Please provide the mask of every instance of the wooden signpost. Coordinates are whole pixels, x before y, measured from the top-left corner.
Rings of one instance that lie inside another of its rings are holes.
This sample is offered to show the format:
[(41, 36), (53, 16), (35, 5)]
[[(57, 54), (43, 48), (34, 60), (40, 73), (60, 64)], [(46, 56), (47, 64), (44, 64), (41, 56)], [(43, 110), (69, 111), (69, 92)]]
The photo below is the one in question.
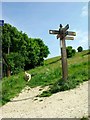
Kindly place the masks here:
[(66, 35), (75, 36), (76, 36), (76, 33), (71, 31), (67, 31), (69, 28), (69, 24), (68, 24), (63, 28), (62, 24), (60, 24), (60, 26), (59, 30), (49, 30), (49, 34), (52, 34), (57, 35), (57, 39), (60, 38), (61, 54), (61, 56), (62, 60), (61, 58), (62, 62), (62, 78), (63, 80), (67, 80), (68, 76), (68, 70), (67, 63), (67, 59), (66, 46), (65, 39), (68, 40), (74, 40), (74, 37), (70, 37)]

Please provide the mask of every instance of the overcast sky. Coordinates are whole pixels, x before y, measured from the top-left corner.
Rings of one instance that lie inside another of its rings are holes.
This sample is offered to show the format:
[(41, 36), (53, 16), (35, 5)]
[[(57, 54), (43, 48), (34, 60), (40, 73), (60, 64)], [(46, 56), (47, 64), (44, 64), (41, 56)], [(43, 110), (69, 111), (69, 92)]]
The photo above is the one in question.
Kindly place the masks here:
[[(22, 31), (26, 33), (29, 37), (36, 38), (41, 38), (44, 42), (49, 48), (51, 54), (47, 57), (51, 58), (49, 57), (59, 56), (60, 54), (60, 40), (55, 38), (57, 37), (54, 35), (50, 35), (49, 32), (50, 29), (58, 29), (60, 24), (61, 24), (64, 26), (67, 24), (69, 24), (69, 30), (72, 31), (76, 32), (76, 36), (74, 40), (66, 40), (66, 46), (73, 46), (73, 48), (77, 49), (78, 46), (82, 46), (84, 49), (88, 49), (88, 3), (86, 2), (44, 2), (32, 2), (12, 2), (14, 3), (8, 2), (3, 2), (2, 5), (2, 15), (0, 19), (4, 19), (5, 23), (8, 23), (14, 26), (20, 31)], [(1, 3), (0, 5), (1, 7)]]

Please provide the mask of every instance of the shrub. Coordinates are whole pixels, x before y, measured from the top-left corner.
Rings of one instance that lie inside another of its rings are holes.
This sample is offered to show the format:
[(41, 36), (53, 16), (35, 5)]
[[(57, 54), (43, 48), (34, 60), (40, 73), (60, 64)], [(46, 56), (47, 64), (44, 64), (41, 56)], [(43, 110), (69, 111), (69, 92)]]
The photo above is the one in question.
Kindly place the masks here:
[(83, 50), (84, 49), (80, 46), (77, 48), (78, 52), (82, 52)]
[(69, 58), (75, 55), (76, 51), (75, 49), (72, 49), (72, 46), (68, 46), (66, 49), (67, 54), (67, 58)]

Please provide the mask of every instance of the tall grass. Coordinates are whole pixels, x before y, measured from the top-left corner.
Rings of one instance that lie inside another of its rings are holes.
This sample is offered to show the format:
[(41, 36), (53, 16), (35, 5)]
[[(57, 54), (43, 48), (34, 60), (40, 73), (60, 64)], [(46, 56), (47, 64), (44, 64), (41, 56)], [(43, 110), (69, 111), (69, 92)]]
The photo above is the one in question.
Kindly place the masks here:
[(51, 70), (47, 68), (46, 71), (42, 72), (44, 73), (40, 73), (36, 75), (34, 76), (36, 77), (32, 77), (32, 79), (28, 84), (30, 87), (43, 86), (51, 85), (52, 84), (56, 81), (57, 81), (58, 77), (62, 76), (61, 75), (61, 73), (60, 68), (57, 68), (53, 70)]
[(18, 75), (9, 77), (8, 79), (7, 77), (3, 78), (3, 79), (0, 84), (2, 84), (2, 105), (8, 102), (9, 100), (10, 102), (10, 99), (16, 96), (16, 94), (17, 96), (19, 92), (20, 94), (20, 92), (26, 85), (26, 81), (24, 79), (22, 74), (20, 74)]
[(72, 65), (69, 67), (69, 73), (68, 78), (65, 82), (63, 79), (58, 79), (51, 87), (50, 85), (50, 89), (48, 91), (44, 91), (41, 95), (38, 96), (42, 97), (45, 97), (50, 96), (54, 93), (58, 93), (57, 92), (69, 90), (74, 88), (78, 85), (84, 81), (87, 81), (89, 79), (88, 74), (88, 63), (87, 62), (83, 62), (83, 63)]

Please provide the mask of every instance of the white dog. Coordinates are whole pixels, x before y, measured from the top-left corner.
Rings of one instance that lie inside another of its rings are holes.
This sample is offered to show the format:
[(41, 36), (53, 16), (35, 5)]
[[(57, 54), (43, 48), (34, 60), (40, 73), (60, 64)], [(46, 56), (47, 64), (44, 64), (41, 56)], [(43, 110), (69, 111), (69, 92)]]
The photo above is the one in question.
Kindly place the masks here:
[(30, 74), (25, 71), (25, 79), (26, 81), (30, 81), (31, 79), (31, 74)]

